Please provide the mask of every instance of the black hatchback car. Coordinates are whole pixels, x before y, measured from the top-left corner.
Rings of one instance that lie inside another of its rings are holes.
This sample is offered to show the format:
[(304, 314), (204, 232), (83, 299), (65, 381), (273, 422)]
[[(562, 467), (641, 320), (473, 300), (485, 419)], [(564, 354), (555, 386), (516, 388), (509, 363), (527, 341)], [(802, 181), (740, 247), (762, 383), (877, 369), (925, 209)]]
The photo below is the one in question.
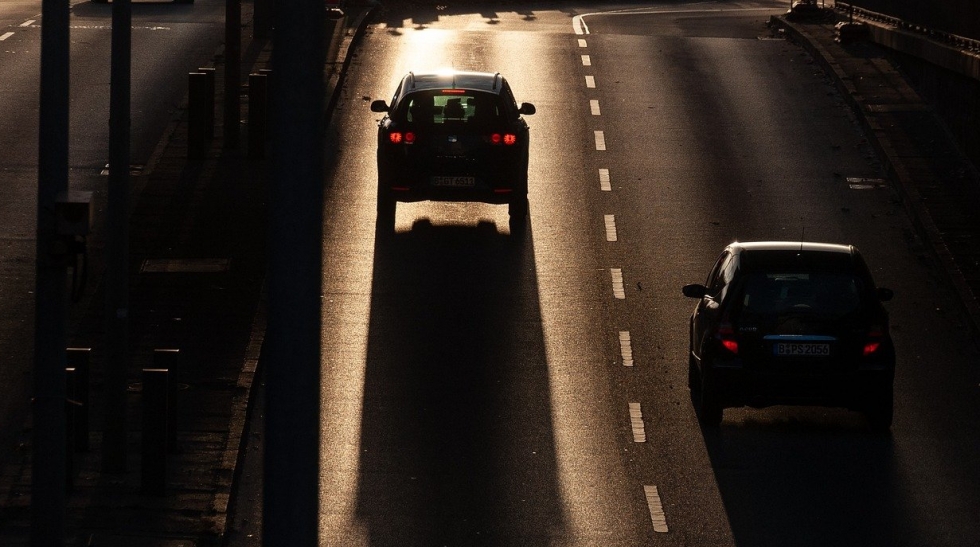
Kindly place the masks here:
[(719, 426), (724, 408), (745, 406), (804, 405), (842, 407), (865, 412), (873, 429), (888, 430), (892, 423), (895, 352), (889, 333), (888, 315), (881, 302), (891, 299), (892, 290), (876, 287), (866, 263), (855, 246), (792, 242), (735, 242), (725, 248), (704, 284), (684, 285), (682, 294), (699, 300), (690, 320), (689, 364), (689, 385), (699, 421), (705, 426)]
[(403, 77), (390, 103), (378, 99), (371, 103), (371, 111), (386, 113), (379, 123), (377, 156), (378, 170), (377, 210), (379, 223), (393, 225), (397, 202), (432, 201), (466, 201), (508, 205), (511, 227), (524, 227), (528, 213), (528, 183), (529, 129), (522, 116), (536, 113), (534, 106), (528, 103), (517, 105), (508, 82), (498, 73), (453, 71), (433, 73), (409, 73)]

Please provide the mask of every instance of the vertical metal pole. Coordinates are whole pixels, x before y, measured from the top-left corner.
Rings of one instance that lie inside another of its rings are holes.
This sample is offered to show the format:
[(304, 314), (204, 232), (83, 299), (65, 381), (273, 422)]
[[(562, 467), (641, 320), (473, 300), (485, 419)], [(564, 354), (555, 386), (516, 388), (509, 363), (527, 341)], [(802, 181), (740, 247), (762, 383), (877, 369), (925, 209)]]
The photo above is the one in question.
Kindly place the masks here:
[(67, 270), (63, 257), (56, 256), (54, 250), (61, 243), (57, 234), (56, 201), (58, 193), (68, 189), (69, 173), (70, 0), (42, 0), (42, 11), (39, 123), (39, 135), (35, 307), (33, 437), (31, 503), (31, 546), (36, 547), (64, 546), (66, 513), (66, 383), (67, 297), (66, 282)]
[(111, 51), (109, 173), (106, 218), (106, 260), (104, 313), (106, 350), (105, 375), (106, 408), (104, 428), (102, 470), (108, 473), (123, 473), (127, 469), (126, 446), (126, 397), (129, 354), (129, 277), (128, 272), (129, 250), (128, 210), (130, 175), (131, 4), (131, 0), (113, 0)]
[(264, 467), (263, 542), (264, 546), (313, 547), (318, 545), (319, 410), (322, 231), (324, 104), (324, 60), (325, 12), (322, 0), (292, 0), (286, 9), (276, 10), (275, 47), (273, 51), (272, 128), (273, 153), (270, 207), (269, 323), (267, 333), (268, 363), (266, 429), (268, 435)]
[(224, 147), (228, 149), (235, 149), (239, 148), (240, 128), (241, 57), (241, 0), (225, 0), (226, 4), (225, 51), (225, 75), (224, 88), (225, 92), (224, 105)]

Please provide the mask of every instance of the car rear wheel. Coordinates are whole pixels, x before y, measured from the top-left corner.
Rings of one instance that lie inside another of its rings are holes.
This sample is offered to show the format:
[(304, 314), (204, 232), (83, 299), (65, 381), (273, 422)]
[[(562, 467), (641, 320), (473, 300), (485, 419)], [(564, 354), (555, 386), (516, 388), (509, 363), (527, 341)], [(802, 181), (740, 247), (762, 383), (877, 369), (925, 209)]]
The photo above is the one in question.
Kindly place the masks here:
[(716, 389), (710, 376), (706, 374), (707, 368), (705, 367), (703, 372), (699, 378), (698, 403), (696, 411), (698, 420), (702, 427), (716, 428), (720, 426), (723, 418), (723, 409)]
[(509, 223), (512, 231), (517, 232), (526, 229), (529, 213), (529, 202), (526, 196), (513, 200), (508, 205), (509, 219)]
[(388, 192), (383, 191), (384, 186), (379, 184), (377, 199), (377, 223), (379, 228), (385, 230), (394, 230), (397, 202)]

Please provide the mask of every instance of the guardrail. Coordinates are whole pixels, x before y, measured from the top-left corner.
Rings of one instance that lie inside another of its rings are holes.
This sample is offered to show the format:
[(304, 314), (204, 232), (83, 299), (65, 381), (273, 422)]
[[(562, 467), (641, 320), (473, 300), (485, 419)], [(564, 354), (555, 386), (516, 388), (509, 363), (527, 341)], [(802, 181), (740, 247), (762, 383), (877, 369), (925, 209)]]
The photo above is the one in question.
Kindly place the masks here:
[(931, 28), (904, 20), (885, 14), (866, 9), (852, 4), (841, 2), (835, 2), (834, 9), (840, 13), (852, 17), (856, 17), (863, 20), (893, 27), (905, 31), (915, 33), (934, 41), (972, 53), (980, 53), (980, 40), (970, 38)]

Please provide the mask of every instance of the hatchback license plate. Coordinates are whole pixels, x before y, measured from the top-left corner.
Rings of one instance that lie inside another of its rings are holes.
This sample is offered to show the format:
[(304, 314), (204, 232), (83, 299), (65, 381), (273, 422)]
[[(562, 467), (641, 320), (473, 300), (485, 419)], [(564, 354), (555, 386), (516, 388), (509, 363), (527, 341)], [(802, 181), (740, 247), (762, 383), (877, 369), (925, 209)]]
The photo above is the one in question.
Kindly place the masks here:
[(774, 344), (774, 355), (779, 356), (825, 357), (830, 355), (830, 345), (826, 343), (783, 342)]
[(475, 177), (469, 176), (435, 176), (430, 178), (432, 186), (453, 187), (471, 187), (475, 186)]

